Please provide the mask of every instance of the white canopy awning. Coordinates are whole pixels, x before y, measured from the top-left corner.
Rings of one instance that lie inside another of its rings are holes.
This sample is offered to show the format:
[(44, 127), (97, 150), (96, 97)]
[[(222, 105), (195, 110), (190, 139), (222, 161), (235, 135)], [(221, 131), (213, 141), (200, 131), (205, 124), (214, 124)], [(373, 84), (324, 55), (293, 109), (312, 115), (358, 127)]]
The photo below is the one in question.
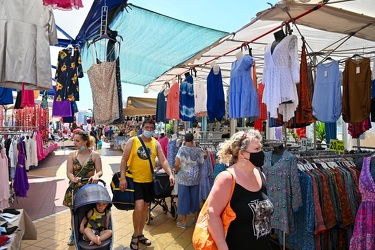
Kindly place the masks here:
[[(235, 59), (235, 55), (243, 45), (249, 44), (256, 64), (257, 76), (261, 76), (263, 69), (263, 58), (265, 46), (274, 41), (273, 33), (280, 29), (282, 22), (290, 22), (293, 34), (299, 36), (299, 50), (301, 50), (303, 36), (308, 45), (307, 49), (310, 55), (317, 55), (316, 62), (320, 61), (328, 55), (333, 59), (340, 60), (350, 57), (354, 54), (359, 54), (368, 57), (373, 56), (375, 52), (375, 10), (373, 0), (324, 1), (324, 2), (313, 0), (308, 3), (287, 0), (280, 2), (271, 8), (261, 12), (252, 21), (236, 32), (223, 39), (218, 43), (206, 48), (192, 58), (168, 71), (148, 86), (148, 90), (160, 90), (166, 81), (175, 81), (177, 77), (193, 67), (197, 70), (197, 77), (205, 80), (211, 68), (210, 62), (215, 61), (221, 68), (224, 83), (229, 84), (231, 65)], [(291, 18), (294, 18), (295, 26)], [(242, 53), (248, 53), (245, 49)]]

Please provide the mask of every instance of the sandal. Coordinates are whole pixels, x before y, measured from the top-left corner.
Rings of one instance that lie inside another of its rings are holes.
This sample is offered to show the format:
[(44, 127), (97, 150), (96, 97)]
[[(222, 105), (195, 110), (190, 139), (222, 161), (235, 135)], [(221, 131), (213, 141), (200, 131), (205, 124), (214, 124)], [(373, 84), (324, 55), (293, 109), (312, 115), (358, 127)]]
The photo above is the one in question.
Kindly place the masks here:
[(147, 246), (150, 246), (151, 245), (151, 241), (145, 237), (144, 238), (144, 234), (142, 234), (138, 236), (138, 241)]
[[(134, 249), (138, 250), (139, 248), (139, 243), (138, 236), (134, 236), (133, 234), (130, 244), (130, 249)], [(138, 239), (137, 240), (135, 243), (134, 239)], [(132, 247), (135, 246), (136, 246), (136, 248)]]

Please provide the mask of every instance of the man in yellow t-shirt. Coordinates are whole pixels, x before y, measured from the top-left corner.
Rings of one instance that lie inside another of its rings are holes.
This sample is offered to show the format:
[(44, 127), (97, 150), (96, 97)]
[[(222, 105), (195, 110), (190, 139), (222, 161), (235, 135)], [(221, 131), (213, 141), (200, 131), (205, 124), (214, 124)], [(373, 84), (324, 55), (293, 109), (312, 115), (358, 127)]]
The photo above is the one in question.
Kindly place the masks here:
[(130, 131), (128, 135), (131, 137), (137, 136), (137, 133), (140, 128), (140, 127), (141, 126), (137, 125), (133, 128), (134, 129)]
[[(134, 182), (135, 207), (133, 213), (133, 223), (134, 231), (131, 239), (130, 246), (131, 249), (139, 249), (139, 242), (147, 246), (151, 246), (151, 241), (144, 236), (143, 231), (147, 216), (149, 203), (154, 200), (153, 179), (152, 173), (150, 167), (150, 163), (145, 150), (137, 136), (132, 136), (127, 142), (123, 151), (120, 167), (121, 178), (120, 179), (120, 189), (122, 192), (126, 190), (127, 184), (125, 174), (127, 166), (132, 174)], [(155, 167), (155, 158), (157, 157), (162, 167), (169, 176), (170, 184), (174, 185), (175, 181), (168, 162), (164, 155), (160, 144), (153, 136), (155, 128), (155, 123), (150, 117), (144, 120), (142, 127), (142, 133), (140, 136), (144, 143), (152, 164), (152, 167)]]

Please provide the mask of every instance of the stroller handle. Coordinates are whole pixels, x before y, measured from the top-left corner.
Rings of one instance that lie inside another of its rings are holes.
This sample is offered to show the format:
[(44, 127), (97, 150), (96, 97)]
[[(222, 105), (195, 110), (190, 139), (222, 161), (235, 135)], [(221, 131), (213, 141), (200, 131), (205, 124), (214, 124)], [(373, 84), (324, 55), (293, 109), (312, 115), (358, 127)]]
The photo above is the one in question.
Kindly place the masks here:
[[(106, 182), (104, 180), (100, 179), (97, 181), (101, 182), (104, 186), (106, 186)], [(91, 178), (82, 178), (81, 181), (87, 181)]]

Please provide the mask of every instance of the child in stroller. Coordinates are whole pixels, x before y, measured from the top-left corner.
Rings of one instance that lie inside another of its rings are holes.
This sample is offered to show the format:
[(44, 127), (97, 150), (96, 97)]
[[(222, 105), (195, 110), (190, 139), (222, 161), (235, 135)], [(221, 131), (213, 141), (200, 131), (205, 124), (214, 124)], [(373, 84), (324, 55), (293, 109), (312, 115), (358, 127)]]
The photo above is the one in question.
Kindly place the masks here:
[(108, 204), (107, 202), (98, 202), (95, 207), (87, 212), (86, 217), (83, 218), (80, 225), (80, 231), (83, 235), (83, 240), (90, 241), (89, 245), (101, 245), (101, 242), (108, 239), (112, 236), (112, 230), (109, 229), (110, 220), (111, 212), (108, 208), (107, 210)]

